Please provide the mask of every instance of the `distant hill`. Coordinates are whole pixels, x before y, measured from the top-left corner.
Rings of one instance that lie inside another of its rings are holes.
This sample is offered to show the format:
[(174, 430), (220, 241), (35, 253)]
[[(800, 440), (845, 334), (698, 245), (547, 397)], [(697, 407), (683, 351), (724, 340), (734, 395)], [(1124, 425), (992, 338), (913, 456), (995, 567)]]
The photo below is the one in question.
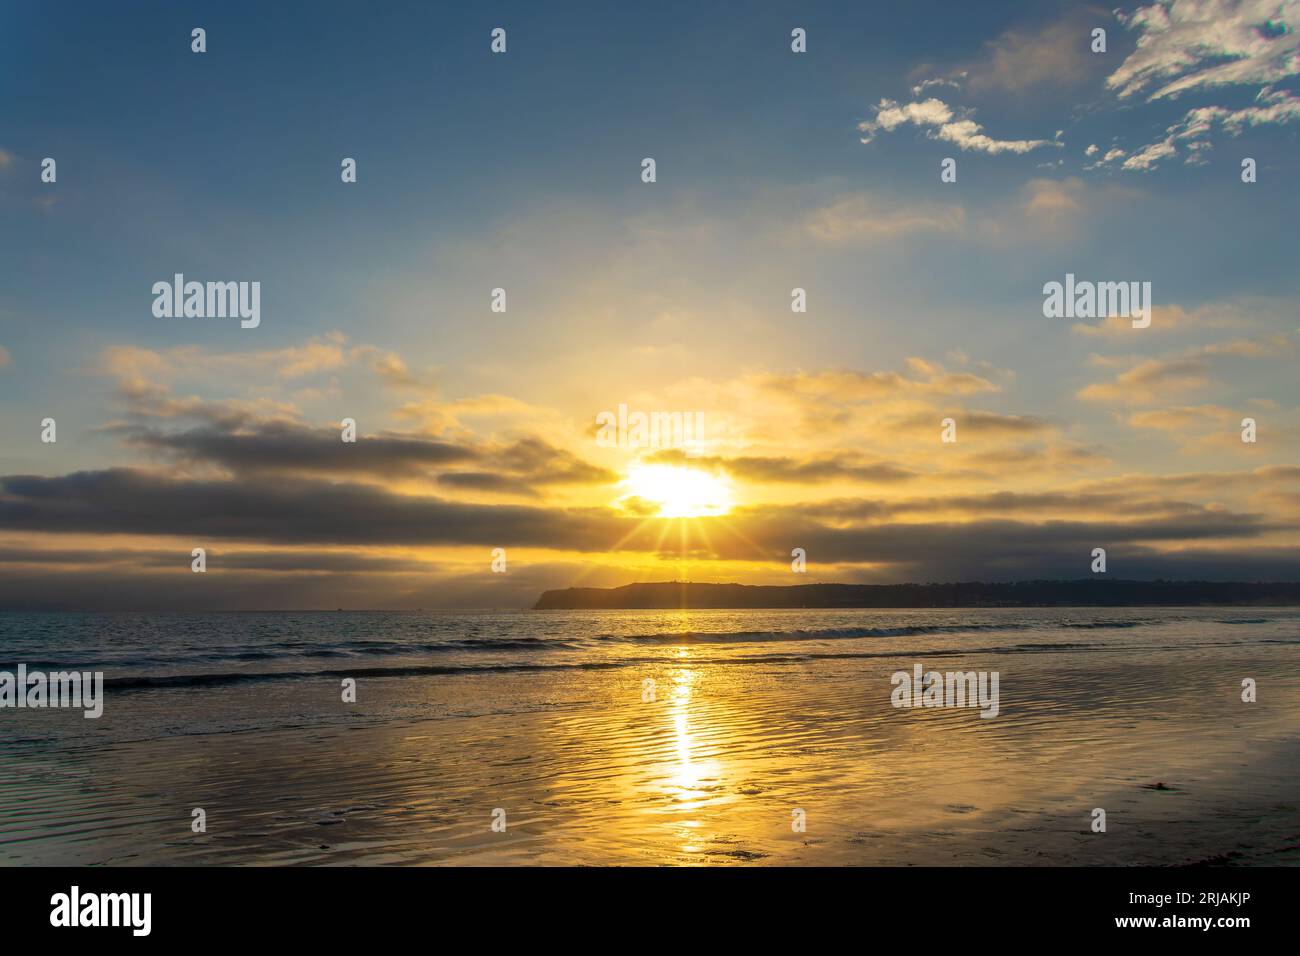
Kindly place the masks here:
[(980, 607), (1198, 605), (1225, 606), (1300, 605), (1300, 583), (1207, 582), (1193, 581), (1141, 581), (1085, 579), (1070, 581), (1032, 581), (1005, 583), (963, 583), (882, 585), (818, 584), (787, 586), (757, 586), (679, 582), (644, 583), (612, 588), (574, 588), (544, 591), (534, 607), (541, 610), (576, 609), (843, 608), (869, 608)]

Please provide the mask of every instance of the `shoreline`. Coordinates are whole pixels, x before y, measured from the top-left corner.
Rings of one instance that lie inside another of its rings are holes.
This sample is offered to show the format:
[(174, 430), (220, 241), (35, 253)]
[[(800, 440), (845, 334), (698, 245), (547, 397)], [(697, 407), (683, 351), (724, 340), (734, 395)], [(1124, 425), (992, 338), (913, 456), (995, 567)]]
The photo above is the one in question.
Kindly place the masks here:
[[(340, 707), (337, 680), (179, 692), (145, 689), (109, 700), (107, 735), (4, 746), (13, 773), (0, 798), (0, 864), (189, 865), (810, 865), (855, 866), (1300, 864), (1300, 723), (1300, 683), (1292, 639), (1156, 645), (1115, 635), (1106, 644), (1065, 642), (1046, 652), (999, 654), (986, 641), (936, 650), (960, 669), (1001, 671), (1001, 712), (989, 721), (970, 709), (897, 710), (889, 705), (890, 675), (915, 648), (890, 649), (888, 657), (759, 653), (741, 668), (726, 666), (744, 646), (674, 647), (619, 668), (473, 672), (452, 681), (436, 675), (363, 678), (355, 707)], [(1260, 702), (1244, 706), (1234, 688), (1239, 674), (1259, 680)], [(1108, 811), (1109, 832), (1091, 833), (1090, 815), (1097, 806)], [(207, 812), (207, 833), (190, 832), (192, 809)], [(790, 830), (795, 809), (807, 812), (807, 832)], [(506, 833), (490, 830), (497, 807), (508, 815)], [(659, 689), (653, 702), (642, 699), (647, 678)], [(18, 727), (54, 727), (36, 719)]]

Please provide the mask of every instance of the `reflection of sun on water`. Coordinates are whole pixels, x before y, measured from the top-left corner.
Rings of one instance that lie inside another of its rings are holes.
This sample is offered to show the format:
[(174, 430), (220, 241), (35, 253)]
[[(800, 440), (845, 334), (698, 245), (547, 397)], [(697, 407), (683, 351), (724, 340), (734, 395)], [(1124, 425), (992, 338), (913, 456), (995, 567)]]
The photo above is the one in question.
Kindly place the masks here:
[[(684, 669), (676, 673), (670, 701), (670, 713), (675, 733), (676, 763), (666, 782), (682, 810), (691, 811), (697, 808), (700, 802), (709, 798), (709, 794), (701, 791), (701, 782), (717, 780), (721, 772), (721, 763), (714, 759), (697, 759), (698, 742), (692, 730), (690, 702), (692, 685), (696, 678), (695, 671)], [(680, 820), (677, 825), (684, 830), (682, 838), (686, 841), (682, 847), (683, 852), (691, 853), (698, 852), (700, 848), (694, 844), (690, 831), (702, 825), (698, 819)]]

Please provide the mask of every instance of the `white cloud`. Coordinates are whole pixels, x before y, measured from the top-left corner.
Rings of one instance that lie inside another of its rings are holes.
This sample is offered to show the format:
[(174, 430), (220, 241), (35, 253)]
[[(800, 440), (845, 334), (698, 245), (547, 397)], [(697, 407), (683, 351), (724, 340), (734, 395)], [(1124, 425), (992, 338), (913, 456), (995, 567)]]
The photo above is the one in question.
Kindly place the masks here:
[(935, 97), (900, 105), (894, 100), (882, 99), (877, 106), (875, 120), (863, 120), (859, 125), (862, 143), (871, 143), (880, 131), (890, 132), (907, 123), (926, 129), (926, 135), (931, 138), (953, 143), (963, 150), (972, 150), (994, 154), (1009, 152), (1022, 154), (1043, 146), (1061, 145), (1052, 140), (997, 140), (984, 133), (983, 127), (968, 116), (958, 117), (954, 109)]
[(1122, 168), (1130, 170), (1148, 170), (1154, 168), (1161, 160), (1176, 156), (1176, 149), (1170, 142), (1165, 141), (1150, 144), (1124, 161)]
[[(1300, 35), (1293, 26), (1300, 18), (1300, 0), (1159, 0), (1128, 15), (1117, 14), (1123, 22), (1140, 33), (1135, 50), (1105, 81), (1122, 99), (1143, 93), (1149, 101), (1233, 86), (1258, 86), (1255, 105), (1237, 109), (1214, 105), (1193, 108), (1167, 130), (1165, 136), (1131, 153), (1122, 164), (1123, 169), (1146, 171), (1181, 155), (1184, 164), (1204, 164), (1204, 152), (1211, 148), (1210, 136), (1217, 130), (1235, 137), (1248, 127), (1285, 124), (1300, 120), (1300, 98), (1272, 85), (1300, 74)], [(1124, 156), (1112, 149), (1100, 163), (1106, 163)]]
[(905, 123), (910, 122), (920, 126), (928, 125), (937, 126), (948, 122), (954, 116), (951, 108), (937, 98), (930, 98), (923, 101), (910, 103), (901, 106), (894, 101), (882, 99), (877, 108), (877, 116), (874, 124), (863, 122), (859, 127), (866, 133), (871, 126), (871, 132), (878, 128), (890, 131)]
[(1179, 146), (1185, 147), (1184, 162), (1191, 164), (1203, 162), (1201, 153), (1210, 146), (1209, 137), (1216, 128), (1232, 136), (1238, 136), (1245, 128), (1266, 125), (1286, 124), (1300, 119), (1300, 99), (1283, 91), (1261, 92), (1255, 106), (1233, 109), (1217, 106), (1200, 107), (1188, 111), (1180, 122), (1169, 127), (1164, 138), (1148, 145), (1125, 161), (1122, 168), (1144, 170), (1152, 169), (1159, 161), (1177, 156)]
[(927, 89), (940, 86), (956, 89), (961, 89), (961, 81), (966, 78), (967, 72), (961, 71), (950, 78), (938, 77), (925, 80), (911, 88), (913, 96), (919, 96)]
[(1177, 96), (1185, 92), (1239, 85), (1269, 85), (1300, 73), (1300, 35), (1293, 26), (1300, 20), (1300, 0), (1163, 0), (1119, 17), (1122, 21), (1140, 34), (1136, 48), (1106, 81), (1123, 98), (1146, 92), (1148, 100)]

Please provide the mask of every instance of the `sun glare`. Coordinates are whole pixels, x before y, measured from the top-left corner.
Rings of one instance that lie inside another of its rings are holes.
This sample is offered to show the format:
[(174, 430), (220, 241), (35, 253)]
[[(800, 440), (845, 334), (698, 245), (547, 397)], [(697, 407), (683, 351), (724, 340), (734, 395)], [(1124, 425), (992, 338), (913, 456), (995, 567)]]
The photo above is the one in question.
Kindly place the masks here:
[(637, 464), (630, 467), (625, 485), (630, 496), (643, 500), (658, 507), (656, 517), (675, 518), (689, 518), (724, 515), (731, 509), (732, 501), (730, 483), (724, 478), (701, 470), (671, 465)]

